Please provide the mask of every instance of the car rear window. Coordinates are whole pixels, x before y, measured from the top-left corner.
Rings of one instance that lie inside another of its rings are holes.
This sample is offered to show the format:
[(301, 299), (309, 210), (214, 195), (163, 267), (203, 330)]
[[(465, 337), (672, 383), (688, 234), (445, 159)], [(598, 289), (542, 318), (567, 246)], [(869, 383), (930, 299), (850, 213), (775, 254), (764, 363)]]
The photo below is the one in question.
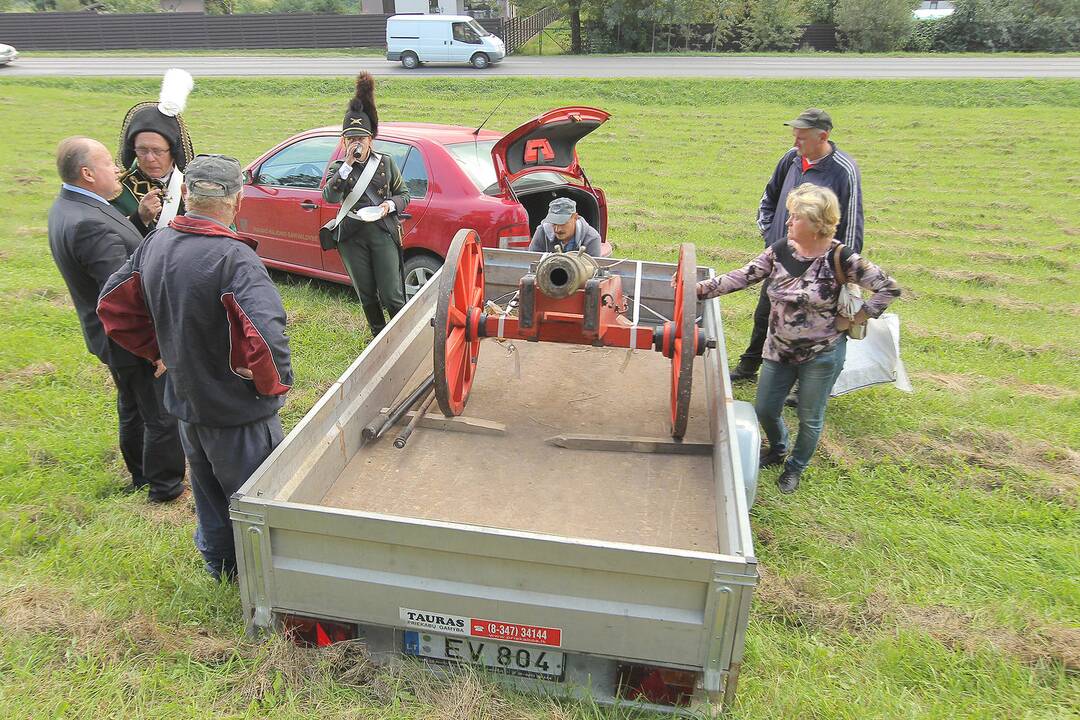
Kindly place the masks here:
[(454, 159), (474, 184), (478, 190), (485, 191), (493, 185), (497, 185), (497, 178), (491, 155), (491, 151), (496, 141), (484, 141), (450, 144), (445, 146)]
[[(445, 146), (457, 163), (480, 191), (490, 195), (498, 195), (498, 182), (491, 154), (496, 141), (487, 141), (450, 144)], [(520, 178), (514, 182), (514, 188), (556, 185), (564, 185), (573, 181), (573, 178), (552, 171), (539, 171)]]

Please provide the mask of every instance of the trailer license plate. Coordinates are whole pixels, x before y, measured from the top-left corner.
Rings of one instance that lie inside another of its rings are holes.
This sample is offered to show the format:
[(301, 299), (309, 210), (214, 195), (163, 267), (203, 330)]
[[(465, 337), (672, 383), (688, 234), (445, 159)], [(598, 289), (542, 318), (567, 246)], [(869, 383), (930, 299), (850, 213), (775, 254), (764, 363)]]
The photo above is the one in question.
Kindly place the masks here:
[(496, 672), (514, 675), (561, 681), (564, 675), (564, 653), (541, 648), (521, 646), (468, 637), (453, 637), (418, 631), (404, 631), (404, 653), (444, 663), (466, 663), (482, 665)]

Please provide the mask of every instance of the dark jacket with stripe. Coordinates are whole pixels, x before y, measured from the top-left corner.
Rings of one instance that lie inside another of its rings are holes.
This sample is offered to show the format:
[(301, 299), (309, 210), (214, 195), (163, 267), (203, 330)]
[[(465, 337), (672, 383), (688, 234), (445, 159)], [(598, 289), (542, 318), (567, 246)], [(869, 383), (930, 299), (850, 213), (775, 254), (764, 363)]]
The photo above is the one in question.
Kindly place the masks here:
[[(395, 211), (375, 222), (370, 223), (347, 216), (343, 219), (337, 230), (339, 241), (352, 237), (362, 237), (369, 232), (381, 230), (400, 240), (400, 220), (398, 214), (404, 212), (410, 200), (409, 190), (391, 155), (383, 154), (368, 187), (371, 192), (365, 192), (349, 211), (357, 211), (363, 207), (376, 206), (387, 200), (394, 202)], [(337, 160), (330, 167), (327, 182), (323, 190), (323, 198), (331, 203), (343, 203), (363, 172), (366, 162), (355, 162), (348, 178), (342, 179), (338, 173), (342, 162)], [(374, 195), (378, 202), (373, 202), (369, 194)]]
[[(126, 264), (108, 280), (99, 299), (98, 314), (109, 337), (132, 352), (151, 361), (161, 358), (167, 367), (164, 398), (167, 411), (185, 422), (220, 427), (238, 426), (276, 414), (293, 382), (285, 313), (280, 297), (250, 240), (207, 218), (191, 215), (175, 218), (168, 227), (151, 233)], [(254, 379), (247, 380), (237, 372), (238, 367), (251, 370)]]
[(142, 361), (108, 339), (96, 313), (97, 300), (102, 288), (113, 272), (120, 268), (142, 241), (141, 235), (117, 209), (108, 204), (63, 188), (49, 212), (48, 227), (50, 249), (55, 262), (67, 286), (78, 315), (87, 349), (104, 363), (115, 367), (134, 366)]
[(791, 190), (806, 182), (833, 190), (839, 201), (841, 218), (834, 237), (856, 253), (862, 252), (864, 222), (860, 171), (854, 159), (849, 155), (841, 151), (830, 141), (833, 152), (803, 172), (801, 159), (793, 147), (780, 159), (764, 191), (758, 210), (757, 223), (766, 247), (773, 245), (787, 234), (786, 223), (787, 218), (786, 201)]

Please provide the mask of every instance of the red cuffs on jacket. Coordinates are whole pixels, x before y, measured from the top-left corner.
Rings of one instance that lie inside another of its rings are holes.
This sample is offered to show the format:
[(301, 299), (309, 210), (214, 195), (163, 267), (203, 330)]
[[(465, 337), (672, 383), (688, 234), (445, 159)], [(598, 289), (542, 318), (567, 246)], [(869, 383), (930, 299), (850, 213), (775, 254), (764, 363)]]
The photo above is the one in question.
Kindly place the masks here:
[(152, 319), (146, 306), (142, 290), (139, 272), (134, 273), (103, 296), (98, 303), (97, 312), (105, 331), (109, 338), (128, 351), (151, 362), (160, 360), (160, 352)]
[(225, 308), (229, 322), (230, 344), (230, 368), (236, 373), (237, 368), (247, 368), (251, 372), (256, 391), (261, 395), (274, 396), (286, 393), (292, 387), (283, 384), (269, 345), (236, 300), (234, 293), (226, 293), (221, 296), (221, 301)]

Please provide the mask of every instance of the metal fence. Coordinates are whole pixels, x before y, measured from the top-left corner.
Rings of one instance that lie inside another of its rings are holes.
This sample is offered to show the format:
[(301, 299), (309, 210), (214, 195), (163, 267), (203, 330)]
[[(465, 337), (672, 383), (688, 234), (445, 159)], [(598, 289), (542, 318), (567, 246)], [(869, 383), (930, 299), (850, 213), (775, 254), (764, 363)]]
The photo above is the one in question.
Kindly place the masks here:
[[(328, 48), (362, 47), (385, 48), (386, 15), (270, 14), (208, 15), (197, 13), (105, 14), (83, 13), (0, 13), (0, 39), (22, 50), (98, 50), (121, 49)], [(512, 52), (538, 33), (558, 15), (549, 7), (527, 18), (477, 20), (482, 26), (505, 41), (508, 52)]]
[(507, 20), (499, 21), (503, 24), (502, 33), (485, 26), (489, 31), (501, 37), (505, 42), (508, 53), (515, 51), (541, 32), (550, 24), (559, 18), (560, 14), (557, 9), (552, 6), (548, 6), (528, 17), (517, 17)]

